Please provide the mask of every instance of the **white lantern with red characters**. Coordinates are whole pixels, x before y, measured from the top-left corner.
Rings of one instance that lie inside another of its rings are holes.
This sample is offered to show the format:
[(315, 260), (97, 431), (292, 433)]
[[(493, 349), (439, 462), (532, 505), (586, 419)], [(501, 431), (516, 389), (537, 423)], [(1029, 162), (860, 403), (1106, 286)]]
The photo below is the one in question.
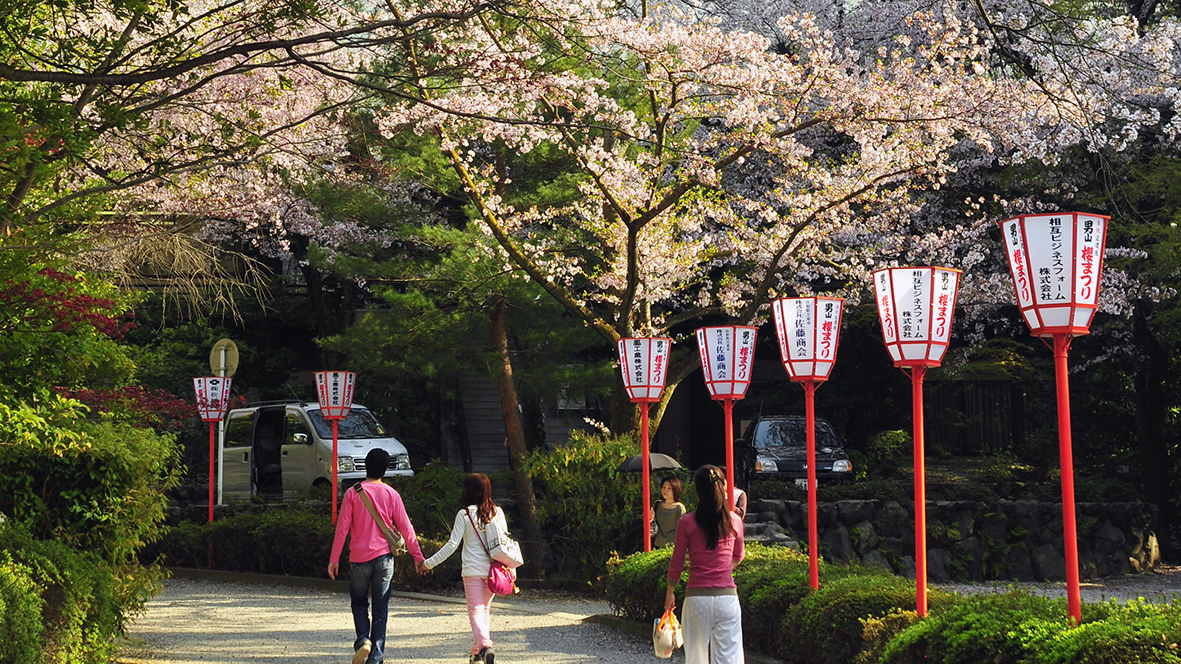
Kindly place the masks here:
[(844, 300), (840, 298), (822, 297), (806, 297), (802, 298), (782, 298), (772, 302), (772, 312), (783, 365), (791, 380), (797, 382), (810, 381), (819, 382), (827, 380), (834, 364), (837, 348)]
[(704, 378), (712, 400), (735, 400), (744, 398), (745, 393), (750, 384), (757, 333), (757, 328), (746, 326), (701, 327), (696, 333)]
[(1105, 232), (1109, 217), (1103, 215), (1069, 212), (1021, 216), (1000, 222), (1006, 252), (1020, 310), (1034, 336), (1051, 337), (1057, 332), (1078, 336), (1088, 334), (1090, 322), (1097, 307), (1097, 297), (1105, 247)]
[(886, 346), (896, 367), (938, 367), (949, 345), (960, 271), (955, 269), (940, 267), (902, 267), (881, 269), (872, 273), (880, 321)]
[(218, 422), (224, 418), (229, 408), (230, 395), (232, 379), (227, 377), (204, 377), (193, 379), (198, 409), (201, 419), (206, 422)]
[(665, 384), (672, 340), (668, 338), (622, 338), (618, 343), (621, 370), (624, 384), (631, 401), (636, 402), (654, 402), (659, 400)]
[(347, 418), (352, 405), (356, 376), (356, 372), (340, 371), (315, 372), (318, 399), (322, 416), (327, 420)]

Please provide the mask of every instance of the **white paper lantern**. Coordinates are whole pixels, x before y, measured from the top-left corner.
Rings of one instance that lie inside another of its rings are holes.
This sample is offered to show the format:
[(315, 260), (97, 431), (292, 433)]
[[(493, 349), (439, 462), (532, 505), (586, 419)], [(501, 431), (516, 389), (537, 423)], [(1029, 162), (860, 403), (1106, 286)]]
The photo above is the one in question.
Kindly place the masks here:
[(783, 365), (792, 381), (827, 381), (834, 363), (837, 349), (844, 300), (840, 298), (822, 297), (784, 298), (773, 301), (771, 306)]
[(214, 422), (223, 419), (229, 407), (232, 379), (227, 377), (204, 377), (193, 379), (194, 387), (198, 409), (202, 420), (208, 422)]
[(1060, 333), (1075, 335), (1087, 335), (1096, 308), (1103, 258), (1108, 216), (1068, 212), (1062, 213), (1022, 216), (1000, 222), (1011, 274), (1020, 310), (1033, 335), (1047, 337)]
[(339, 371), (315, 372), (318, 398), (322, 416), (326, 419), (342, 419), (347, 417), (352, 405), (356, 376), (355, 372)]
[(696, 331), (699, 351), (705, 382), (713, 400), (743, 399), (751, 380), (757, 328), (746, 326), (703, 327)]
[(949, 344), (960, 271), (942, 267), (904, 267), (879, 270), (872, 273), (880, 321), (886, 346), (896, 367), (939, 366)]
[(618, 347), (622, 377), (631, 402), (657, 402), (665, 385), (672, 340), (667, 338), (625, 338), (619, 340)]

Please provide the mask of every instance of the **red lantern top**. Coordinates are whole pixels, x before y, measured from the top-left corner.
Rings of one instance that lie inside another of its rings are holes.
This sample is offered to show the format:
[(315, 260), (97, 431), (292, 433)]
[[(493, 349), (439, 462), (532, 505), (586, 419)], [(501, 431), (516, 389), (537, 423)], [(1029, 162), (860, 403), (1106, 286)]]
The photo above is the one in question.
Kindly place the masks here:
[(704, 378), (712, 399), (718, 400), (743, 398), (751, 380), (757, 328), (747, 326), (702, 327), (696, 331)]
[(1059, 333), (1082, 335), (1089, 334), (1089, 326), (1096, 308), (1105, 244), (1105, 234), (1109, 216), (1067, 212), (1061, 213), (1021, 216), (1000, 222), (1007, 256), (1020, 310), (1033, 335), (1047, 337)]
[(827, 297), (779, 298), (771, 305), (783, 365), (792, 381), (827, 381), (834, 362), (839, 338), (843, 299)]
[(636, 402), (651, 402), (658, 401), (665, 384), (672, 340), (667, 338), (625, 338), (619, 340), (618, 347), (622, 377), (631, 401)]
[(315, 372), (318, 398), (322, 416), (326, 419), (343, 419), (347, 417), (351, 408), (356, 376), (355, 372), (339, 371)]
[(955, 269), (940, 267), (901, 267), (874, 271), (873, 276), (877, 304), (884, 340), (896, 367), (939, 366), (949, 344), (960, 271)]
[(199, 413), (202, 420), (208, 422), (214, 422), (222, 420), (229, 408), (232, 379), (227, 377), (203, 377), (193, 379)]

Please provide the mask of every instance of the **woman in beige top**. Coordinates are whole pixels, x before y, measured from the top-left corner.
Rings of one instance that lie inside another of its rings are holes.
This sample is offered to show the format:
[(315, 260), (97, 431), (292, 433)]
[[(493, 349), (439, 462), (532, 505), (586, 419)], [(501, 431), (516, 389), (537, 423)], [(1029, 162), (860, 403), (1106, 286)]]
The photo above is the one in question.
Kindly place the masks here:
[(680, 519), (686, 512), (685, 506), (680, 502), (682, 495), (682, 485), (680, 479), (674, 476), (662, 478), (661, 487), (662, 500), (657, 501), (653, 514), (653, 521), (655, 525), (653, 545), (656, 548), (671, 546), (675, 540), (677, 525)]

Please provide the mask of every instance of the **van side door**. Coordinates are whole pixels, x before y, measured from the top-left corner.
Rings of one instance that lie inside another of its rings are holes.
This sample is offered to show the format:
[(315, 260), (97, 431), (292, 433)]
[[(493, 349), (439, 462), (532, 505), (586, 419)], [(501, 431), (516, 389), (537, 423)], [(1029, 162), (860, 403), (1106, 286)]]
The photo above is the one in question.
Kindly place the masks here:
[(323, 465), (320, 461), (315, 439), (311, 428), (302, 412), (295, 407), (286, 410), (282, 455), (284, 495), (292, 497), (297, 489), (306, 491), (320, 475)]
[(224, 445), (222, 453), (222, 469), (223, 475), (222, 490), (223, 500), (244, 501), (249, 499), (252, 493), (251, 478), (251, 458), (252, 436), (254, 424), (252, 411), (230, 413), (226, 426)]

